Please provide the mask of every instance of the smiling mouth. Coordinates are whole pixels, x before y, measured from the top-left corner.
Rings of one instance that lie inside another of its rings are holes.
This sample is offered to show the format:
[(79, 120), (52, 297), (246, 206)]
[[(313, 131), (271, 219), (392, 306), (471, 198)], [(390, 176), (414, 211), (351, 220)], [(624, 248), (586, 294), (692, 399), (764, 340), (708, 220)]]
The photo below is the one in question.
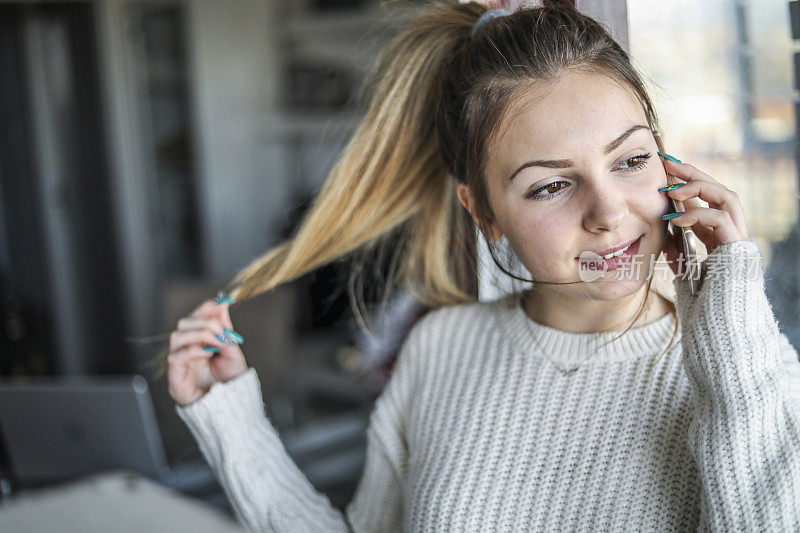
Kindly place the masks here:
[(619, 257), (631, 251), (635, 244), (637, 249), (643, 236), (643, 234), (638, 237), (625, 243), (603, 251), (601, 252), (597, 252), (588, 250), (583, 252), (580, 256), (574, 257), (577, 262), (588, 253), (594, 254), (599, 259), (611, 260), (615, 257)]
[(580, 257), (576, 259), (579, 266), (579, 274), (582, 281), (589, 282), (597, 280), (603, 277), (606, 272), (610, 272), (625, 267), (633, 262), (633, 258), (637, 255), (644, 235), (642, 235), (631, 243), (615, 252), (606, 255), (610, 257), (603, 257), (598, 255), (591, 251), (583, 252)]

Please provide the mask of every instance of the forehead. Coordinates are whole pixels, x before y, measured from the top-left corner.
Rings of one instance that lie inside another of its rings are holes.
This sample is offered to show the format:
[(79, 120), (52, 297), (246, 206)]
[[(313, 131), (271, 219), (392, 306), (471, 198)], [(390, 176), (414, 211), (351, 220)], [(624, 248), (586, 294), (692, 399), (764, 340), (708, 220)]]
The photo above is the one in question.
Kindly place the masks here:
[(572, 71), (560, 77), (557, 81), (522, 91), (511, 103), (505, 120), (499, 129), (492, 152), (504, 159), (518, 157), (565, 158), (570, 155), (564, 152), (572, 147), (586, 148), (593, 146), (599, 150), (633, 124), (647, 124), (646, 113), (631, 89), (603, 75), (576, 71)]

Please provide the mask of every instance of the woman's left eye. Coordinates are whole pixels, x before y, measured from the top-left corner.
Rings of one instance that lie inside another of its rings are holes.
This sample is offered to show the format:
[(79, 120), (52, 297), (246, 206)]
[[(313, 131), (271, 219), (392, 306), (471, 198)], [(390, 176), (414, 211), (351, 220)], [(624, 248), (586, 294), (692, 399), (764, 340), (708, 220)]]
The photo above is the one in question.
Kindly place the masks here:
[(649, 152), (647, 153), (638, 155), (624, 161), (619, 165), (627, 165), (629, 166), (617, 167), (622, 170), (627, 171), (634, 171), (638, 170), (642, 168), (646, 165), (647, 160), (652, 156)]

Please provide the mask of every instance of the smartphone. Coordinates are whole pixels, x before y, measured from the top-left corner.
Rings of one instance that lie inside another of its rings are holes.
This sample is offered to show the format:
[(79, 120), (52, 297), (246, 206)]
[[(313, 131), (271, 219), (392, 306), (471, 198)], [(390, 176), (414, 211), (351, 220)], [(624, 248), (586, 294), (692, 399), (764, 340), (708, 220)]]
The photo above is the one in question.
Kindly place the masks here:
[[(700, 287), (700, 281), (701, 265), (698, 253), (698, 241), (696, 236), (691, 229), (678, 226), (667, 221), (668, 225), (668, 229), (672, 235), (677, 235), (683, 254), (683, 272), (678, 276), (686, 276), (689, 280), (691, 292), (694, 295), (698, 294)], [(670, 213), (679, 211), (676, 202), (672, 197), (668, 197), (670, 205)], [(672, 184), (671, 175), (667, 172), (668, 185)]]

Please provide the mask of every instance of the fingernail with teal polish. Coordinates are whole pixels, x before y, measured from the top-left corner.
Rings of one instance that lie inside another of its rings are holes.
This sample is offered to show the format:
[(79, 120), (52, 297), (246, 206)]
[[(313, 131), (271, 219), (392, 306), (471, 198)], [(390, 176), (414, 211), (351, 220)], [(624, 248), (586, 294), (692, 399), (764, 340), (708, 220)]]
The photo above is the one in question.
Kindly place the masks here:
[(224, 342), (226, 345), (230, 345), (231, 343), (231, 341), (223, 335), (219, 334), (215, 334), (215, 336), (220, 342)]
[(663, 192), (674, 190), (683, 186), (686, 183), (677, 183), (679, 184), (674, 184), (669, 186), (663, 187), (658, 189), (658, 191)]
[(216, 353), (220, 351), (221, 350), (217, 347), (213, 346), (205, 346), (202, 348), (206, 351)]
[(677, 212), (673, 213), (670, 213), (662, 216), (662, 220), (669, 220), (677, 217), (683, 214), (685, 212)]
[(679, 163), (681, 163), (682, 162), (678, 159), (668, 154), (660, 152), (656, 152), (660, 155), (671, 161)]
[(244, 338), (239, 334), (233, 330), (231, 330), (227, 328), (223, 328), (223, 331), (227, 337), (228, 337), (239, 344), (241, 344), (244, 342)]
[(227, 303), (235, 303), (235, 298), (228, 296), (225, 291), (220, 290), (214, 300), (215, 304), (219, 305)]

